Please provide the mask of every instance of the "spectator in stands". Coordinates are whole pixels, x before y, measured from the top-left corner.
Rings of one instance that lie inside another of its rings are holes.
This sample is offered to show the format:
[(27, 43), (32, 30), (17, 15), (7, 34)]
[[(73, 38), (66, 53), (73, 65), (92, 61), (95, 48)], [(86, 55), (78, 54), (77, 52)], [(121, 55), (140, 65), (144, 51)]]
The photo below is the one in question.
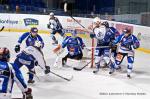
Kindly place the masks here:
[(19, 5), (16, 5), (16, 13), (19, 13)]

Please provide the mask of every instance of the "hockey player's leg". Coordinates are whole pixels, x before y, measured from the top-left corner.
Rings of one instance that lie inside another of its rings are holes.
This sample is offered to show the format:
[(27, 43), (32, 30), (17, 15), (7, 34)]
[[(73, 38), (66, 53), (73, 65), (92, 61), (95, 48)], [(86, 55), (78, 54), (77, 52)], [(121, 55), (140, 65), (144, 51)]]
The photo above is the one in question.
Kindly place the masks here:
[(115, 60), (115, 61), (116, 62), (111, 64), (111, 68), (109, 74), (111, 74), (116, 70), (114, 69), (119, 69), (121, 67), (119, 67), (123, 60), (126, 55), (127, 54), (119, 53), (118, 53)]
[(95, 63), (96, 69), (92, 72), (94, 73), (98, 73), (98, 72), (100, 68), (100, 64), (101, 56), (101, 52), (102, 52), (100, 48), (96, 48), (95, 53)]
[(52, 38), (53, 42), (52, 44), (58, 44), (58, 42), (55, 37), (56, 31), (52, 31), (51, 35), (49, 36)]
[(64, 67), (65, 66), (67, 62), (67, 57), (68, 59), (69, 55), (68, 53), (66, 56), (62, 58), (62, 66)]
[(65, 32), (64, 30), (60, 29), (59, 31), (58, 29), (58, 33), (64, 38), (66, 37)]
[(133, 66), (134, 58), (133, 56), (128, 56), (127, 58), (128, 62), (127, 71), (127, 77), (129, 77), (130, 79), (131, 75)]
[(103, 54), (103, 58), (105, 67), (109, 67), (109, 65), (111, 61), (111, 50), (109, 48), (105, 48), (107, 49), (104, 49)]
[(100, 63), (101, 57), (99, 56), (95, 56), (95, 63), (96, 69), (92, 72), (94, 73), (98, 73), (100, 68)]
[(33, 80), (35, 72), (34, 68), (32, 69), (28, 68), (29, 72), (29, 78), (28, 83), (30, 84), (32, 84), (36, 81)]

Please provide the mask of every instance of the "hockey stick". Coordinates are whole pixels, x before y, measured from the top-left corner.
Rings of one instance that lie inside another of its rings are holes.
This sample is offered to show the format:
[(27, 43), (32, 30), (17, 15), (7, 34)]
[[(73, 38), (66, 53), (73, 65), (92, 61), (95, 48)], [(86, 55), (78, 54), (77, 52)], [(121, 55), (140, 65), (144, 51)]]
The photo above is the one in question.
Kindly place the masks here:
[(66, 78), (62, 76), (51, 71), (49, 72), (53, 74), (56, 76), (68, 81), (71, 81), (73, 78), (73, 76), (69, 77), (71, 78)]
[(0, 30), (0, 32), (4, 30), (4, 25)]
[(100, 46), (98, 47), (84, 47), (87, 48), (109, 48), (111, 46)]
[[(73, 76), (69, 77), (71, 78), (66, 78), (62, 76), (51, 71), (49, 72), (53, 74), (56, 76), (68, 81), (71, 81), (73, 78)], [(44, 68), (39, 65), (39, 66), (42, 70)]]
[[(91, 61), (87, 63), (87, 64), (80, 68), (74, 67), (72, 68), (77, 71), (81, 71), (82, 70), (90, 64), (93, 60), (91, 60)], [(94, 57), (94, 59), (95, 59), (95, 58)]]
[(39, 77), (34, 73), (29, 71), (27, 74), (31, 73), (31, 74), (35, 75), (36, 78), (40, 81), (41, 81)]
[(66, 15), (68, 15), (76, 22), (83, 28), (87, 30), (85, 26), (84, 26), (79, 22), (72, 16), (72, 13), (69, 13), (67, 8), (68, 4), (66, 1), (64, 4), (64, 12), (68, 14)]

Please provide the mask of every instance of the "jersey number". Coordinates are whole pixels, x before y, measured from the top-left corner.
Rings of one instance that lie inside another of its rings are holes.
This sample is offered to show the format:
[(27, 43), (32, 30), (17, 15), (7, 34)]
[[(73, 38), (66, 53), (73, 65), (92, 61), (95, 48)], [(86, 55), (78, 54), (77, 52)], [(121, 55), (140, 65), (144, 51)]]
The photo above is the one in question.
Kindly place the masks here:
[(0, 78), (0, 90), (2, 90), (4, 79), (5, 78)]

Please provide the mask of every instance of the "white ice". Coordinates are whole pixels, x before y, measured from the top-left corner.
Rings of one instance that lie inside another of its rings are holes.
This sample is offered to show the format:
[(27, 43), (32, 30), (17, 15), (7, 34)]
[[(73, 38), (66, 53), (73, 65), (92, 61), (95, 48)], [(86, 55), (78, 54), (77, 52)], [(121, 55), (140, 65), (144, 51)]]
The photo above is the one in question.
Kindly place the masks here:
[[(46, 59), (47, 65), (51, 66), (52, 71), (65, 77), (69, 77), (72, 75), (74, 76), (73, 80), (69, 82), (62, 79), (52, 74), (48, 75), (50, 76), (45, 76), (41, 69), (38, 67), (36, 67), (37, 76), (41, 79), (39, 81), (35, 76), (36, 83), (33, 85), (28, 85), (33, 89), (33, 93), (34, 99), (148, 99), (150, 96), (150, 55), (142, 52), (136, 51), (134, 67), (134, 70), (132, 75), (132, 79), (128, 79), (126, 76), (126, 66), (121, 72), (117, 72), (113, 75), (110, 76), (107, 69), (103, 69), (96, 75), (92, 74), (93, 69), (89, 68), (87, 68), (81, 71), (75, 71), (70, 68), (62, 68), (61, 66), (61, 62), (59, 62), (57, 67), (54, 67), (53, 65), (56, 58), (57, 57), (52, 51), (56, 46), (51, 45), (51, 41), (49, 35), (45, 34), (39, 34), (43, 37), (45, 44), (45, 46), (43, 50)], [(11, 52), (11, 63), (15, 59), (16, 53), (14, 52), (14, 48), (17, 43), (18, 37), (23, 33), (20, 33), (0, 32), (0, 47), (4, 46), (9, 48)], [(13, 93), (12, 97), (20, 97), (22, 96), (21, 92), (15, 84), (14, 86)], [(26, 81), (28, 80), (27, 71), (26, 67), (24, 65), (21, 69), (22, 71)], [(122, 65), (127, 66), (126, 61), (124, 61)], [(112, 95), (114, 94), (119, 94), (117, 95)], [(61, 37), (58, 38), (61, 39)], [(24, 46), (21, 47), (24, 48)], [(64, 54), (66, 53), (65, 51)]]

